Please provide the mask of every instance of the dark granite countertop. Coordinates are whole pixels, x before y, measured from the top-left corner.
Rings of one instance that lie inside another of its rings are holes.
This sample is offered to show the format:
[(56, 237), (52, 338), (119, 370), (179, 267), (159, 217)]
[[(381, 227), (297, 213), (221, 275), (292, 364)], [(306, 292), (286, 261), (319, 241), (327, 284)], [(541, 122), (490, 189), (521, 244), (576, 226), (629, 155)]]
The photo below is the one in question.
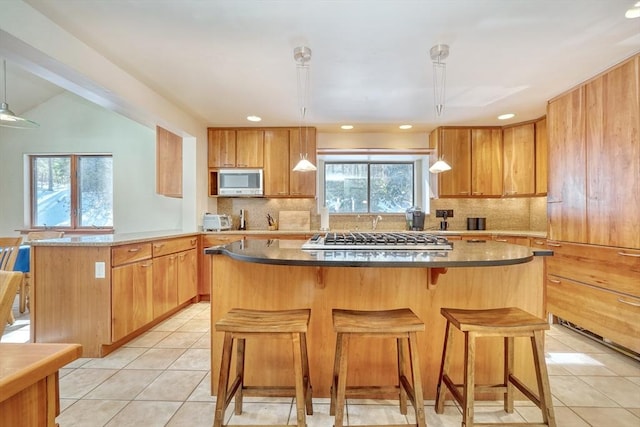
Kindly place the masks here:
[(240, 261), (256, 263), (299, 266), (380, 267), (470, 267), (512, 265), (529, 262), (536, 256), (552, 255), (551, 251), (500, 242), (490, 241), (471, 242), (467, 241), (454, 241), (452, 250), (425, 251), (405, 250), (394, 251), (388, 250), (304, 250), (300, 248), (304, 242), (299, 240), (290, 240), (275, 239), (271, 240), (245, 240), (204, 249), (206, 254), (222, 254)]

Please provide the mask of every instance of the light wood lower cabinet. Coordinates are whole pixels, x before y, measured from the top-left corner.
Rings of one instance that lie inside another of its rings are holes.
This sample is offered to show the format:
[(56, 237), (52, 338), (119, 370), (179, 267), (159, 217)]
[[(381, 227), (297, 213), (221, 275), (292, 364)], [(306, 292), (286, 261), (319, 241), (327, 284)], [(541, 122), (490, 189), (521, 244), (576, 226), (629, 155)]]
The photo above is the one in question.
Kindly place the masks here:
[(157, 240), (149, 240), (139, 243), (97, 246), (88, 245), (68, 246), (34, 245), (31, 250), (33, 290), (31, 307), (32, 325), (32, 339), (38, 343), (72, 342), (83, 345), (83, 357), (102, 357), (173, 313), (197, 296), (198, 258), (197, 251), (198, 235)]
[(117, 341), (153, 320), (153, 294), (152, 279), (153, 261), (149, 259), (121, 266), (117, 266), (112, 269), (112, 293), (111, 297), (112, 321), (112, 341)]
[(197, 249), (191, 249), (191, 250), (180, 252), (178, 255), (177, 266), (178, 288), (178, 305), (187, 302), (198, 295), (198, 262)]
[(617, 343), (640, 353), (640, 265), (640, 250), (633, 250), (582, 244), (573, 244), (548, 241), (547, 246), (554, 251), (554, 256), (546, 258), (547, 289), (547, 309), (549, 313), (576, 324)]

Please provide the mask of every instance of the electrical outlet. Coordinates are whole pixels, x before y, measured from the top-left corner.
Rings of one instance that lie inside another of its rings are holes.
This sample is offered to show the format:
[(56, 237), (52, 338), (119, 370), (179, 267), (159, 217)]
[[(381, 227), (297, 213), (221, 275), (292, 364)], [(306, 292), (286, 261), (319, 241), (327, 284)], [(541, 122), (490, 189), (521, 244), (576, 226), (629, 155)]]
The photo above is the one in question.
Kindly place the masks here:
[(450, 218), (454, 216), (454, 211), (452, 210), (436, 210), (436, 217), (445, 218)]
[(105, 268), (105, 262), (96, 262), (95, 265), (95, 278), (105, 278), (106, 273)]

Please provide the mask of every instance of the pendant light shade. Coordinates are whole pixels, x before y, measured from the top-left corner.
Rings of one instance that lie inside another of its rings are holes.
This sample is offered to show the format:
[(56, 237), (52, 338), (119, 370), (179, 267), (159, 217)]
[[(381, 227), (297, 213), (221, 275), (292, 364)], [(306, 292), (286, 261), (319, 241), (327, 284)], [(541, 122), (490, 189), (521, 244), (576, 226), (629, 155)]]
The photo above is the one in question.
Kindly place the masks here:
[(440, 159), (434, 163), (429, 169), (430, 172), (435, 174), (451, 170), (451, 166), (443, 160), (441, 159)]
[[(300, 153), (300, 160), (293, 169), (293, 171), (300, 172), (312, 172), (317, 170), (316, 166), (308, 160), (308, 129), (305, 125), (306, 115), (308, 109), (309, 93), (309, 72), (310, 74), (309, 63), (312, 52), (310, 48), (305, 46), (299, 46), (294, 49), (294, 59), (297, 65), (297, 87), (298, 105), (300, 116), (300, 137), (299, 141)], [(305, 142), (304, 154), (302, 150), (302, 141), (303, 137)]]
[(6, 60), (3, 60), (3, 101), (0, 105), (0, 126), (16, 128), (21, 128), (25, 129), (32, 128), (36, 128), (40, 126), (37, 123), (32, 121), (18, 116), (9, 109), (9, 105), (6, 101)]

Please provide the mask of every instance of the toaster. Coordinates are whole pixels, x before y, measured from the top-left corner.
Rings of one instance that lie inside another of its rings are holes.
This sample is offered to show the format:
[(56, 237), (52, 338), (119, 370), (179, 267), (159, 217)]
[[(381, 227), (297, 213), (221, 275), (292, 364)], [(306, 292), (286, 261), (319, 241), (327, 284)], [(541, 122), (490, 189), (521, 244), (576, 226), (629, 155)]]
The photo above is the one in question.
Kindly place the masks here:
[(205, 213), (203, 220), (203, 231), (213, 231), (230, 230), (232, 225), (232, 220), (229, 215), (221, 214), (215, 214)]

